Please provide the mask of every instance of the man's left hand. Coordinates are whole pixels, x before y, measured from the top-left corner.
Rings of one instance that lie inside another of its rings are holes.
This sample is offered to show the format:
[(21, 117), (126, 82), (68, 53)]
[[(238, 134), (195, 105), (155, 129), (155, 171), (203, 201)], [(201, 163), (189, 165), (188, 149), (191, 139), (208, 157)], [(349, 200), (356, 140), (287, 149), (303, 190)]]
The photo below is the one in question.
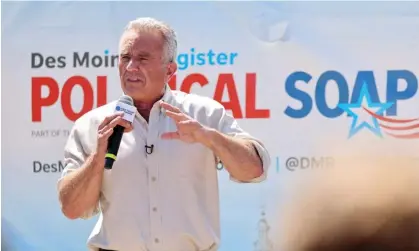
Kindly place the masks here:
[(179, 139), (187, 143), (192, 143), (201, 142), (204, 136), (208, 129), (202, 125), (197, 121), (184, 113), (178, 108), (164, 102), (160, 102), (161, 107), (165, 109), (165, 114), (169, 117), (173, 119), (176, 123), (177, 131), (173, 132), (167, 132), (162, 134), (160, 138), (167, 139)]

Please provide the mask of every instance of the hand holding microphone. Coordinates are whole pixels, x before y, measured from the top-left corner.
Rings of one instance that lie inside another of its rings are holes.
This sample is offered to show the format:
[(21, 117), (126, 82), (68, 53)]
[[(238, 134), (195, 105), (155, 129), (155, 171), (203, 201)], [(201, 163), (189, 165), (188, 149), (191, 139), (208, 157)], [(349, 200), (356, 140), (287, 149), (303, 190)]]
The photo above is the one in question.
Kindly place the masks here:
[(130, 132), (133, 128), (131, 124), (135, 117), (136, 108), (133, 105), (133, 101), (131, 97), (124, 95), (119, 100), (116, 105), (115, 109), (116, 113), (105, 118), (98, 128), (98, 135), (97, 152), (104, 155), (105, 159), (105, 169), (111, 169), (116, 159), (121, 140), (124, 132)]

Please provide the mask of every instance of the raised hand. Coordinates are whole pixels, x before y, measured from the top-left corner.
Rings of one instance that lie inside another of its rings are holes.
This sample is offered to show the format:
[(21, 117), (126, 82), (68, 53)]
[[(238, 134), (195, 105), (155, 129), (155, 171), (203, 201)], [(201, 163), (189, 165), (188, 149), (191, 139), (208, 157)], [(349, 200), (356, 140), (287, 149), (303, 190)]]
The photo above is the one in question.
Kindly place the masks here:
[(165, 110), (166, 115), (174, 120), (176, 124), (177, 131), (173, 132), (166, 132), (161, 135), (161, 138), (166, 139), (178, 139), (183, 141), (187, 143), (192, 143), (199, 142), (202, 137), (207, 130), (207, 129), (197, 121), (184, 113), (178, 108), (164, 102), (159, 103)]

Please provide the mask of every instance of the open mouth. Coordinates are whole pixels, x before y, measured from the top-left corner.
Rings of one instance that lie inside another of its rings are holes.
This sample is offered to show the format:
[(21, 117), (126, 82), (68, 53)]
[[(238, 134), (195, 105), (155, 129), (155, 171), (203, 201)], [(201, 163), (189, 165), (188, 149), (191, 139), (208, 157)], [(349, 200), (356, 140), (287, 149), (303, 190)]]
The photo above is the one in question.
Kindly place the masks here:
[(137, 77), (131, 77), (127, 78), (127, 81), (132, 82), (137, 82), (141, 81), (141, 79)]
[(132, 76), (133, 77), (129, 77), (125, 80), (128, 82), (134, 82), (135, 83), (142, 82), (142, 79), (138, 77)]

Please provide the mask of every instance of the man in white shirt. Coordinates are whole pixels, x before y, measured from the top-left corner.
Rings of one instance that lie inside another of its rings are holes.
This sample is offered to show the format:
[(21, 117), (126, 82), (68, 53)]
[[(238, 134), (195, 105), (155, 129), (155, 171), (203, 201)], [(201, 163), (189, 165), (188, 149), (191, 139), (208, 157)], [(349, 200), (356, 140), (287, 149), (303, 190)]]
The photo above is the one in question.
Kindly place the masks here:
[[(129, 23), (120, 40), (119, 70), (122, 90), (133, 99), (138, 112), (132, 124), (122, 119), (121, 114), (114, 114), (116, 101), (90, 111), (75, 122), (65, 148), (65, 169), (58, 183), (59, 197), (64, 215), (71, 219), (88, 218), (100, 212), (99, 219), (88, 240), (89, 250), (146, 251), (217, 251), (220, 236), (217, 164), (221, 162), (235, 182), (259, 182), (265, 179), (270, 160), (269, 154), (261, 142), (242, 130), (233, 117), (227, 114), (223, 106), (210, 98), (170, 90), (167, 83), (177, 70), (176, 59), (177, 44), (175, 32), (166, 24), (151, 18), (139, 18)], [(111, 170), (103, 169), (108, 139), (117, 124), (126, 127), (118, 153), (118, 157)], [(153, 145), (152, 153), (147, 147)]]

